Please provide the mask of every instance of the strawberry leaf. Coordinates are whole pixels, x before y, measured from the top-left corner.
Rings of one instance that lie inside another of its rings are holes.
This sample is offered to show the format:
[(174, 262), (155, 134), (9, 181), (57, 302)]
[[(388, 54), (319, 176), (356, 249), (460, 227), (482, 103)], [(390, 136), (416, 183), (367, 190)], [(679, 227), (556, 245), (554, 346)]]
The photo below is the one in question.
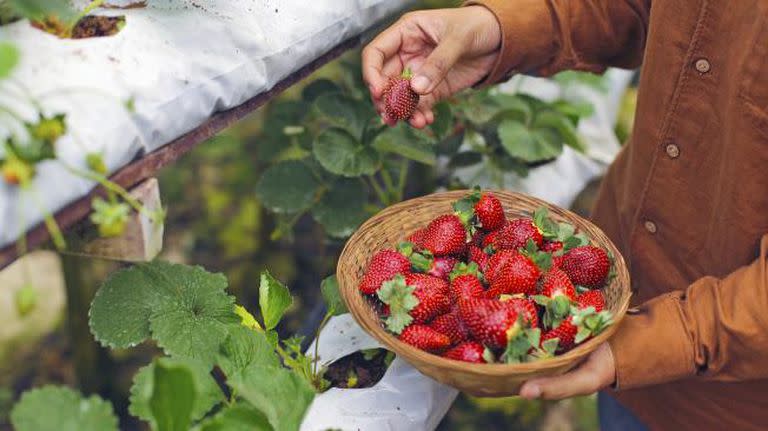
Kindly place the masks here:
[(482, 281), (484, 279), (483, 274), (480, 270), (476, 262), (471, 262), (468, 264), (464, 262), (460, 262), (454, 266), (449, 276), (450, 281), (452, 281), (457, 277), (463, 275), (473, 275)]
[(496, 356), (492, 350), (485, 346), (483, 352), (482, 356), (486, 363), (495, 363), (496, 361)]
[(549, 218), (549, 210), (543, 206), (538, 208), (534, 212), (533, 217), (534, 223), (541, 232), (544, 237), (548, 239), (553, 239), (558, 237), (559, 228), (557, 224)]
[(221, 410), (214, 416), (201, 423), (199, 431), (269, 431), (274, 430), (263, 413), (259, 411), (245, 402), (237, 402), (234, 404), (226, 407)]
[(453, 203), (453, 208), (455, 213), (460, 219), (465, 226), (469, 227), (473, 225), (473, 221), (475, 214), (474, 206), (479, 202), (481, 195), (479, 187), (476, 187), (471, 193)]
[(329, 313), (334, 316), (348, 313), (348, 310), (342, 298), (340, 293), (337, 279), (335, 275), (331, 275), (323, 280), (321, 284), (321, 292)]
[(420, 253), (415, 253), (415, 252), (410, 255), (409, 260), (414, 271), (424, 273), (428, 271), (432, 268), (433, 262), (432, 254), (427, 251)]
[(287, 288), (267, 271), (263, 271), (260, 276), (259, 297), (259, 305), (266, 329), (271, 330), (275, 328), (282, 318), (287, 308), (291, 305), (293, 300)]
[(409, 313), (414, 308), (420, 303), (414, 294), (415, 287), (406, 285), (405, 278), (401, 275), (396, 275), (393, 279), (382, 283), (381, 287), (377, 292), (379, 299), (390, 307), (390, 315), (386, 318), (385, 322), (387, 329), (396, 334), (400, 334), (404, 328), (410, 324), (413, 320)]
[(49, 385), (27, 391), (13, 408), (10, 414), (10, 421), (16, 431), (118, 431), (118, 421), (110, 404), (96, 395), (85, 398), (73, 390), (65, 387), (58, 387)]
[(579, 344), (587, 339), (592, 336), (592, 332), (588, 329), (584, 327), (579, 328), (579, 329), (575, 338), (575, 344)]

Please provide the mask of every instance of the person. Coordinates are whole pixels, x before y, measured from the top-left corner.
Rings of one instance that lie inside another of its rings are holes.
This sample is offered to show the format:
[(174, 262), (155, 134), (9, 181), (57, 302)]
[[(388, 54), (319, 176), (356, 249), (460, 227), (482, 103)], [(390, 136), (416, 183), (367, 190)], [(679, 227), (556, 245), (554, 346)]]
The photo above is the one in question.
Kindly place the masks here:
[(436, 101), (464, 89), (503, 81), (513, 74), (533, 71), (546, 76), (568, 68), (601, 73), (608, 66), (634, 68), (642, 65), (634, 133), (605, 175), (593, 214), (594, 221), (611, 237), (630, 266), (634, 305), (610, 341), (596, 349), (582, 365), (563, 376), (528, 380), (519, 393), (526, 398), (560, 399), (600, 391), (602, 429), (768, 430), (768, 151), (768, 0), (480, 0), (467, 2), (462, 8), (410, 12), (375, 38), (363, 51), (362, 72), (378, 111), (382, 112), (382, 92), (388, 77), (398, 75), (407, 65), (415, 73), (410, 85), (422, 98), (409, 122), (419, 129), (435, 120), (431, 108)]

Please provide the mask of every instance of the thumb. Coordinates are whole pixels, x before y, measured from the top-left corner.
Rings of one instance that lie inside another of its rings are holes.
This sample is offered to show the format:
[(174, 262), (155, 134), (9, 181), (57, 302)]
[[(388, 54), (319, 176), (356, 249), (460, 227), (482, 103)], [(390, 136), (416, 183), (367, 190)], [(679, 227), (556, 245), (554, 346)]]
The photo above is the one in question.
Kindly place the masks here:
[(452, 39), (447, 39), (438, 44), (415, 74), (411, 82), (411, 85), (414, 91), (422, 95), (431, 93), (445, 77), (461, 56), (462, 52), (462, 44)]

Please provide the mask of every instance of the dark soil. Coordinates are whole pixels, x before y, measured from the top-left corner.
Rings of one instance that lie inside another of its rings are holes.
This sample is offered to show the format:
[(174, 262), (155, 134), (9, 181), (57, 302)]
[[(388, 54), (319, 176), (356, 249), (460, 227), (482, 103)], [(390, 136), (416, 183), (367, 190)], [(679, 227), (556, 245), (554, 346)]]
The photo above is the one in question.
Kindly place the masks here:
[(332, 387), (343, 388), (355, 388), (355, 389), (372, 387), (379, 382), (384, 375), (394, 355), (384, 349), (373, 349), (365, 351), (359, 351), (342, 358), (330, 365), (324, 374), (324, 378), (330, 381)]
[(72, 38), (75, 39), (110, 36), (119, 32), (125, 21), (125, 17), (123, 16), (114, 17), (102, 16), (85, 16), (77, 23), (72, 32)]

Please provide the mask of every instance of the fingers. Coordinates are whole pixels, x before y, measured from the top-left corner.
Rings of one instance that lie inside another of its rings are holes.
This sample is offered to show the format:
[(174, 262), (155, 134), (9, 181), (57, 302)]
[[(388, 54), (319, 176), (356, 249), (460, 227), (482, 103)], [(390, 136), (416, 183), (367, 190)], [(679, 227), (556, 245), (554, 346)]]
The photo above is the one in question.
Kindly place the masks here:
[(383, 69), (386, 63), (397, 54), (401, 47), (403, 42), (402, 33), (398, 25), (397, 23), (380, 34), (363, 49), (362, 56), (362, 68), (363, 78), (370, 88), (373, 98), (380, 98), (387, 81), (387, 75)]
[(460, 41), (448, 38), (439, 43), (426, 59), (424, 63), (417, 70), (411, 82), (411, 85), (414, 91), (422, 95), (429, 94), (440, 84), (462, 55), (463, 45)]

